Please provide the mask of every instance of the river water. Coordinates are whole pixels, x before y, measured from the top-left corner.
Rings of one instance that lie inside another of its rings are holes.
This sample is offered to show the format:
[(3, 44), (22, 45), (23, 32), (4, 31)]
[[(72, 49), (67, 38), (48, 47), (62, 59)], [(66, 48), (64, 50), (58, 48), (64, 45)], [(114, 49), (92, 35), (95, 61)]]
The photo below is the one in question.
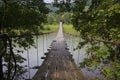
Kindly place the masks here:
[[(40, 58), (46, 55), (43, 54), (48, 51), (46, 50), (49, 49), (50, 45), (55, 38), (57, 34), (58, 33), (51, 33), (49, 34), (39, 35), (37, 39), (36, 36), (34, 38), (35, 42), (34, 46), (35, 44), (36, 48), (34, 47), (29, 48), (31, 49), (26, 50), (19, 48), (19, 49), (24, 51), (25, 52), (21, 54), (19, 54), (23, 57), (27, 59), (24, 63), (20, 64), (23, 66), (26, 66), (26, 68), (28, 72), (27, 71), (24, 75), (23, 73), (23, 76), (28, 79), (30, 78), (31, 79), (35, 74), (37, 70), (38, 69), (31, 69), (35, 66), (40, 66), (42, 64), (43, 60)], [(64, 34), (66, 42), (67, 42), (68, 48), (71, 50), (69, 50), (73, 56), (73, 58), (77, 66), (79, 67), (79, 63), (82, 62), (83, 62), (84, 58), (85, 58), (89, 57), (86, 55), (86, 47), (82, 48), (83, 49), (75, 50), (74, 52), (74, 48), (76, 48), (80, 40), (81, 40), (80, 37), (76, 36), (73, 36), (69, 34)], [(81, 69), (85, 77), (87, 78), (102, 77), (99, 72), (100, 71), (96, 70), (93, 72), (92, 72), (88, 70), (86, 69), (88, 68), (84, 68), (82, 69)], [(22, 80), (24, 79), (19, 79)]]

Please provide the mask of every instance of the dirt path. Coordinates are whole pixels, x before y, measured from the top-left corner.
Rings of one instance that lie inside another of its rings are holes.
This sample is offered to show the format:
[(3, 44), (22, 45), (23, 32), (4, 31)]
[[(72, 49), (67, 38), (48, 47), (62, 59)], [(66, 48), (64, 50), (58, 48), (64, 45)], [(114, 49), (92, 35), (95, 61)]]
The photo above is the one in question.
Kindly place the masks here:
[(55, 40), (54, 39), (51, 45), (51, 51), (50, 49), (45, 58), (45, 59), (35, 75), (32, 80), (85, 80), (80, 70), (81, 69), (78, 69), (73, 60), (70, 53), (69, 52), (67, 48), (66, 41), (65, 43), (63, 33), (62, 26), (62, 22), (60, 22), (60, 25), (58, 33)]

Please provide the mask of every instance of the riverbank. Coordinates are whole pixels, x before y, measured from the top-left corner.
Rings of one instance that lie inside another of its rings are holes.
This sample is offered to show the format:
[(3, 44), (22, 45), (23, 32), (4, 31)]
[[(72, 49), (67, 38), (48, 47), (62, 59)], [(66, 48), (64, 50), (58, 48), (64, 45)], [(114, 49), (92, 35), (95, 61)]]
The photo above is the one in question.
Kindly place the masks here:
[[(65, 24), (64, 23), (63, 28), (64, 33), (68, 33), (69, 34), (78, 36), (79, 34), (79, 32), (78, 32), (74, 29), (72, 24)], [(58, 30), (58, 25), (57, 24), (54, 24), (50, 25), (45, 25), (44, 28), (46, 29), (40, 31), (43, 33), (57, 32)]]
[(79, 32), (78, 32), (74, 29), (72, 24), (64, 24), (63, 27), (64, 32), (72, 35), (79, 36)]
[(39, 33), (44, 33), (45, 34), (46, 33), (57, 32), (59, 27), (58, 26), (57, 24), (53, 24), (51, 25), (44, 25), (44, 29), (39, 31), (41, 32)]

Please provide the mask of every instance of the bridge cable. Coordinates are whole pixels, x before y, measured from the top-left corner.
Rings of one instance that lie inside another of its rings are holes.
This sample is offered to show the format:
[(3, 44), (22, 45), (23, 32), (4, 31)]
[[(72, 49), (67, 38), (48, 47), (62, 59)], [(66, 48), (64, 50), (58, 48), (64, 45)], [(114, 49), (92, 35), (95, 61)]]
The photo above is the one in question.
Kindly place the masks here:
[(43, 35), (43, 56), (44, 54), (44, 33)]
[(36, 40), (37, 52), (37, 66), (39, 66), (39, 60), (38, 49), (38, 36), (36, 34)]
[(71, 53), (71, 42), (70, 33), (69, 35), (69, 47)]
[(30, 80), (30, 68), (29, 56), (29, 51), (27, 47), (27, 53), (28, 65), (28, 74), (29, 76), (28, 76)]
[(46, 36), (46, 48), (48, 48), (48, 44), (47, 33)]
[[(78, 47), (78, 58), (77, 63), (79, 67), (79, 61), (80, 53), (80, 49)], [(81, 42), (81, 38), (79, 38), (79, 42)]]
[(73, 47), (74, 49), (73, 41), (73, 37), (75, 37), (71, 35), (71, 49), (72, 51), (71, 52), (73, 56)]

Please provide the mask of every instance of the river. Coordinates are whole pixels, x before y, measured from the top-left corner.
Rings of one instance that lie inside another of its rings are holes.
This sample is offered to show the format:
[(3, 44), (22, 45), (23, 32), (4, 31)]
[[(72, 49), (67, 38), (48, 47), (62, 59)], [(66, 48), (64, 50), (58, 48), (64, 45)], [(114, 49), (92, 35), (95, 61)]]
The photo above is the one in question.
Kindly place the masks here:
[[(43, 60), (40, 58), (46, 55), (43, 54), (48, 51), (46, 50), (49, 49), (50, 45), (55, 38), (57, 34), (58, 33), (51, 33), (49, 34), (39, 35), (37, 39), (36, 36), (34, 37), (35, 43), (34, 45), (37, 47), (31, 47), (30, 49), (26, 50), (25, 50), (21, 48), (17, 47), (17, 49), (25, 51), (19, 55), (23, 56), (22, 57), (26, 58), (26, 61), (23, 63), (19, 65), (26, 66), (25, 68), (27, 69), (27, 72), (22, 75), (23, 76), (27, 79), (31, 78), (30, 79), (35, 75), (35, 74), (37, 70), (38, 69), (33, 69), (33, 67), (38, 66), (40, 66), (42, 64)], [(83, 62), (84, 58), (85, 58), (89, 57), (86, 54), (86, 47), (82, 48), (83, 49), (74, 50), (77, 46), (80, 40), (81, 40), (80, 37), (71, 35), (69, 34), (64, 34), (66, 42), (67, 42), (68, 48), (71, 50), (69, 50), (73, 56), (73, 58), (77, 66), (79, 67), (81, 65), (78, 63)], [(87, 68), (82, 68), (84, 69), (81, 69), (85, 77), (87, 78), (102, 77), (100, 74), (99, 70), (95, 70), (94, 72), (89, 71)], [(22, 80), (24, 79), (19, 79)]]

